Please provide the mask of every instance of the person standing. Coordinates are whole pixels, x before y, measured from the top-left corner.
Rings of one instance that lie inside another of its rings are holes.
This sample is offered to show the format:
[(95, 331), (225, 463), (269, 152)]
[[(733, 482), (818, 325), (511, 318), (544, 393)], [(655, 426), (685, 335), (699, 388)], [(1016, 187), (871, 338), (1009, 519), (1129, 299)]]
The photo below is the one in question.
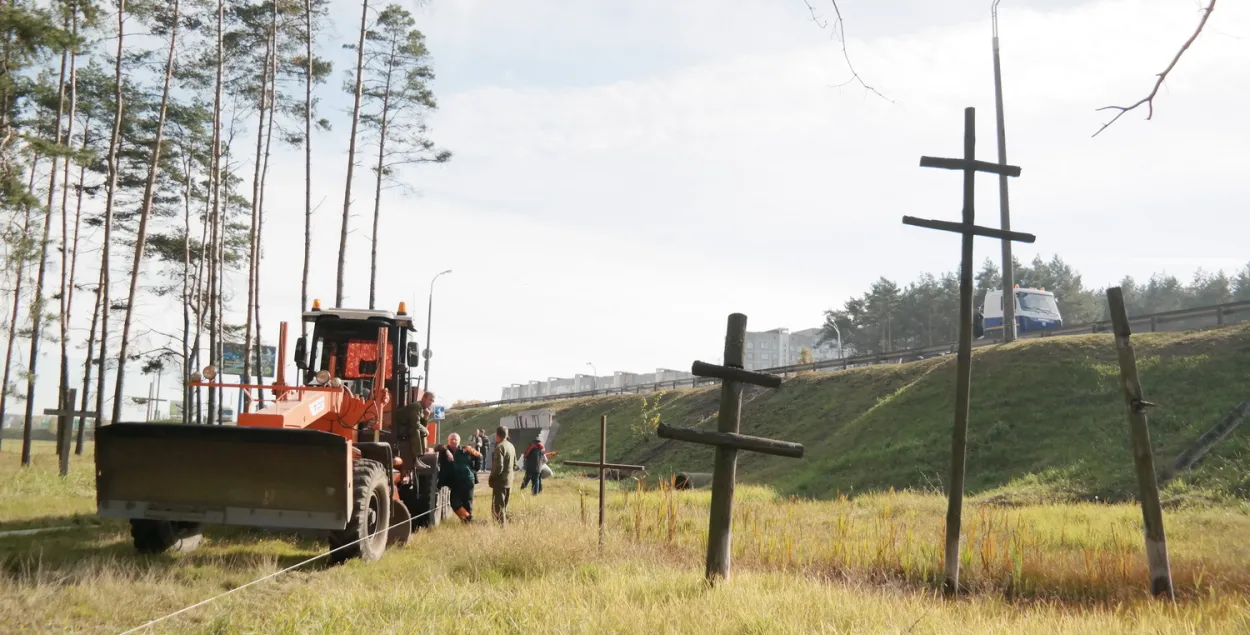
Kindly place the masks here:
[(492, 490), (492, 514), (497, 522), (506, 526), (506, 509), (509, 501), (512, 482), (512, 473), (516, 460), (516, 450), (508, 440), (508, 428), (501, 425), (495, 431), (495, 447), (492, 453), (490, 473), (488, 483)]
[(397, 409), (392, 414), (392, 426), (399, 441), (407, 441), (413, 456), (414, 469), (426, 469), (430, 467), (421, 460), (429, 451), (427, 426), (435, 396), (433, 392), (425, 392), (420, 400)]
[(525, 460), (525, 477), (522, 486), (523, 490), (526, 483), (532, 483), (532, 495), (538, 495), (542, 490), (542, 471), (547, 459), (546, 449), (541, 441), (536, 439), (527, 449), (524, 456)]
[(440, 460), (439, 486), (450, 488), (450, 507), (463, 522), (472, 522), (472, 515), (474, 488), (477, 482), (477, 475), (472, 469), (471, 461), (476, 452), (471, 446), (461, 446), (459, 434), (453, 433), (448, 436), (447, 445)]

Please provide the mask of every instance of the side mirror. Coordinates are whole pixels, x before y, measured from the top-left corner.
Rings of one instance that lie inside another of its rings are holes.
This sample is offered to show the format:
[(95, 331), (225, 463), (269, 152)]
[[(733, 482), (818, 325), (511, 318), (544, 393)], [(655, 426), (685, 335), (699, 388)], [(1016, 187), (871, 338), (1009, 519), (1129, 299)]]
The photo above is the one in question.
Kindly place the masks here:
[(297, 367), (301, 370), (308, 370), (307, 347), (306, 337), (302, 336), (297, 339), (295, 346), (294, 361)]
[(420, 366), (421, 362), (420, 352), (418, 343), (414, 342), (408, 342), (406, 351), (407, 361), (407, 365), (411, 368), (415, 368)]

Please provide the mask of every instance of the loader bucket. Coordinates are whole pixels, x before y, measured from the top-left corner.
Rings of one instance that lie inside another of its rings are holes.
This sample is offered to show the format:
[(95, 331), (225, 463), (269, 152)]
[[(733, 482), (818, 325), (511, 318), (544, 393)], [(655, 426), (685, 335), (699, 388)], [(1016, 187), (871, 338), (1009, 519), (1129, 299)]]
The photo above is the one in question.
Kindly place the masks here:
[(278, 528), (339, 530), (346, 526), (351, 500), (351, 454), (346, 438), (330, 433), (310, 430), (174, 424), (118, 423), (100, 427), (96, 437), (96, 477), (98, 514), (103, 517), (157, 519)]

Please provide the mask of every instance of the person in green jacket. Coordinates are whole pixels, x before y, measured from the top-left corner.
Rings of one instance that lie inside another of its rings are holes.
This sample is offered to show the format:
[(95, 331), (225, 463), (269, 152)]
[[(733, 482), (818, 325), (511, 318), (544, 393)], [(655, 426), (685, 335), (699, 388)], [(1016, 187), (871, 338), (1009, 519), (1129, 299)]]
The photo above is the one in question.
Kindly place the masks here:
[(509, 500), (514, 468), (516, 463), (516, 451), (514, 447), (508, 440), (508, 428), (500, 425), (495, 431), (495, 448), (492, 454), (491, 467), (488, 483), (492, 490), (492, 516), (502, 525), (506, 525), (506, 510)]

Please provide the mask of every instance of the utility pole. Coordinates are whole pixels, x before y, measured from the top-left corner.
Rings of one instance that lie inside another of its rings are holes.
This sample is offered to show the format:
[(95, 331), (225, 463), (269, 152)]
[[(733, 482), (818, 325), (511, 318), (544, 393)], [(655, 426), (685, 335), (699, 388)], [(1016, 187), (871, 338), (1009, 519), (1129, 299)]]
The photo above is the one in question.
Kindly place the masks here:
[(432, 296), (435, 281), (443, 275), (451, 273), (451, 270), (445, 270), (432, 278), (430, 286), (427, 316), (427, 341), (425, 349), (423, 352), (424, 366), (423, 393), (428, 391), (430, 368), (430, 358), (432, 354), (430, 347), (430, 343), (432, 316)]
[[(1004, 342), (1013, 342), (1016, 338), (1014, 276), (1011, 240), (1005, 238), (1001, 241), (1002, 259), (1002, 272), (1003, 334)], [(993, 59), (996, 111), (998, 160), (1001, 165), (1007, 165), (1005, 131), (1005, 125), (999, 45), (997, 10), (1000, 0), (994, 0), (992, 5)], [(1003, 231), (1010, 231), (1010, 215), (1008, 193), (1008, 175), (999, 172), (999, 183), (1001, 227)]]

